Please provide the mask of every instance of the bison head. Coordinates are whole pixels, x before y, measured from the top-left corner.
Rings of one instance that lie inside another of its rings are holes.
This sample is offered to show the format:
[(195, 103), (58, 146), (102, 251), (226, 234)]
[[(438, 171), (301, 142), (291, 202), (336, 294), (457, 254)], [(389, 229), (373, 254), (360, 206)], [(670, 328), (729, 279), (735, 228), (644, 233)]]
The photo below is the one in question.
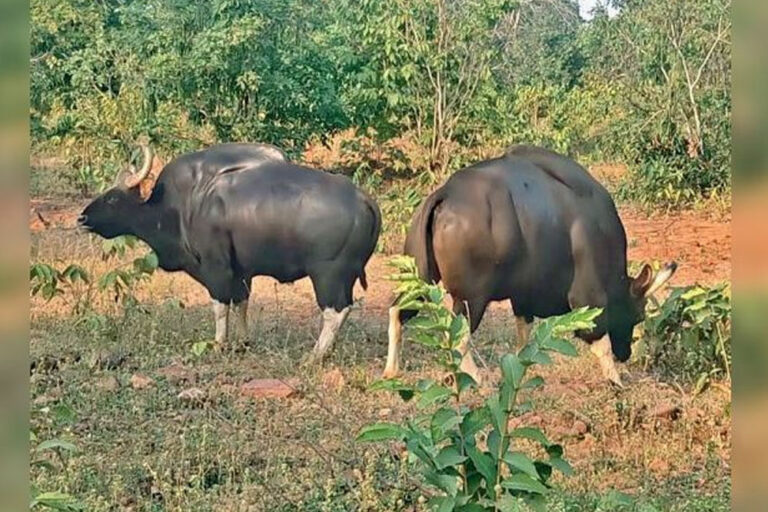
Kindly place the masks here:
[(131, 165), (128, 170), (119, 174), (115, 186), (91, 202), (83, 211), (78, 219), (78, 225), (105, 238), (112, 238), (127, 234), (133, 234), (132, 222), (134, 218), (136, 207), (143, 202), (140, 189), (142, 181), (149, 175), (153, 157), (152, 151), (148, 145), (141, 144), (144, 159), (141, 169), (137, 170)]
[(645, 310), (648, 298), (665, 284), (672, 276), (678, 267), (674, 261), (666, 265), (655, 275), (650, 265), (645, 264), (637, 276), (629, 279), (629, 292), (625, 304), (615, 303), (609, 306), (609, 331), (613, 353), (619, 361), (624, 362), (631, 356), (631, 346), (634, 327), (645, 319)]

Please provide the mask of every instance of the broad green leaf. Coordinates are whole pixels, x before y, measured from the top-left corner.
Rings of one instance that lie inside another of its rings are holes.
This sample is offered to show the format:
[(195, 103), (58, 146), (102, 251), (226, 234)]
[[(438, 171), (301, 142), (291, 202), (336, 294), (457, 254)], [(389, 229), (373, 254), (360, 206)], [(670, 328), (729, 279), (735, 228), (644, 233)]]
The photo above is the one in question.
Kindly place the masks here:
[(500, 432), (504, 431), (502, 427), (506, 420), (506, 415), (500, 402), (500, 398), (498, 394), (494, 394), (486, 399), (486, 405), (489, 411), (491, 420), (494, 428)]
[(601, 498), (600, 503), (601, 508), (608, 510), (613, 510), (622, 507), (632, 507), (634, 504), (634, 499), (629, 495), (616, 490), (612, 489)]
[(454, 510), (457, 512), (487, 512), (489, 509), (479, 504), (475, 503), (469, 503), (457, 506)]
[(550, 443), (540, 429), (531, 427), (522, 427), (514, 429), (510, 434), (510, 437), (515, 438), (523, 438), (531, 440), (540, 443), (543, 447), (548, 447)]
[(446, 387), (438, 385), (434, 385), (421, 394), (418, 404), (420, 408), (425, 408), (435, 403), (444, 401), (453, 395), (453, 391)]
[(681, 294), (680, 297), (684, 300), (689, 301), (692, 299), (706, 294), (706, 290), (700, 287), (696, 286)]
[(455, 498), (451, 497), (441, 496), (443, 497), (436, 497), (430, 498), (428, 502), (430, 509), (436, 512), (450, 512), (454, 511), (456, 504)]
[(451, 343), (451, 348), (456, 348), (459, 344), (468, 333), (469, 329), (467, 321), (465, 317), (461, 315), (457, 315), (452, 318), (449, 330), (449, 332)]
[(430, 423), (430, 429), (433, 443), (437, 443), (446, 437), (448, 432), (449, 432), (462, 422), (462, 418), (455, 410), (445, 407), (436, 411), (432, 416)]
[(67, 405), (63, 403), (59, 403), (51, 408), (52, 412), (56, 419), (58, 421), (62, 423), (73, 423), (76, 418), (76, 413), (72, 408)]
[(534, 466), (535, 466), (539, 476), (538, 480), (545, 483), (549, 480), (552, 474), (552, 467), (549, 463), (538, 460), (534, 462)]
[(470, 388), (477, 388), (477, 383), (472, 376), (464, 372), (460, 371), (456, 373), (457, 381), (457, 388), (459, 393), (463, 392)]
[(529, 379), (521, 385), (521, 389), (534, 389), (540, 387), (545, 383), (544, 379), (540, 376), (536, 376)]
[(562, 445), (556, 444), (551, 444), (546, 447), (547, 454), (551, 457), (562, 457), (564, 453), (564, 449), (563, 449)]
[(544, 494), (548, 493), (548, 488), (536, 480), (524, 473), (514, 473), (502, 481), (502, 487), (512, 490), (529, 492), (531, 493)]
[(575, 357), (578, 356), (578, 352), (574, 346), (569, 342), (563, 339), (553, 338), (548, 341), (544, 347), (550, 350), (558, 352), (567, 356)]
[(369, 385), (368, 390), (371, 391), (384, 391), (397, 392), (404, 401), (409, 401), (414, 395), (414, 391), (412, 387), (399, 379), (378, 379)]
[(450, 445), (443, 448), (434, 459), (435, 464), (438, 470), (448, 467), (457, 465), (465, 461), (467, 457), (461, 454), (455, 446)]
[(496, 480), (496, 467), (492, 458), (487, 454), (482, 452), (473, 446), (466, 446), (465, 448), (468, 455), (475, 467), (485, 479), (490, 488)]
[(535, 479), (539, 479), (539, 475), (533, 462), (524, 452), (509, 452), (504, 455), (503, 460), (508, 466), (524, 473)]
[(356, 439), (359, 442), (373, 442), (389, 440), (402, 440), (405, 436), (405, 432), (402, 427), (393, 423), (383, 422), (366, 426), (362, 428)]
[(36, 451), (41, 452), (48, 450), (57, 449), (63, 450), (75, 453), (76, 449), (75, 445), (69, 442), (57, 439), (51, 439), (45, 441), (41, 443), (37, 446)]
[(434, 303), (439, 304), (443, 302), (444, 296), (443, 292), (441, 288), (437, 286), (430, 286), (428, 293), (429, 300)]
[(471, 471), (467, 476), (467, 487), (466, 494), (472, 495), (478, 491), (481, 488), (484, 481), (484, 477), (480, 473), (476, 471)]
[(497, 461), (500, 453), (503, 455), (500, 445), (500, 441), (501, 437), (498, 431), (494, 429), (494, 430), (489, 433), (487, 440), (488, 451), (491, 455), (495, 461)]
[(553, 362), (550, 356), (545, 352), (540, 350), (533, 353), (530, 358), (529, 362), (544, 365), (552, 365)]
[(424, 472), (425, 479), (429, 484), (440, 489), (450, 496), (452, 497), (456, 496), (458, 488), (458, 477), (453, 475), (444, 474), (431, 470), (429, 470)]
[(566, 476), (571, 476), (574, 472), (572, 466), (565, 460), (559, 457), (553, 457), (549, 459), (549, 463), (552, 467), (556, 469)]
[(192, 347), (191, 351), (196, 357), (200, 357), (209, 349), (210, 343), (206, 341), (201, 341), (199, 342), (195, 342)]
[(59, 491), (53, 491), (51, 492), (46, 492), (36, 495), (30, 504), (30, 508), (33, 508), (39, 505), (45, 507), (55, 510), (70, 511), (85, 510), (85, 506), (77, 501), (73, 496)]
[(484, 429), (491, 421), (491, 415), (487, 407), (481, 407), (480, 408), (474, 409), (464, 416), (461, 425), (462, 434), (466, 437), (472, 437), (478, 432)]
[(515, 389), (519, 388), (522, 379), (525, 372), (525, 368), (519, 359), (516, 354), (507, 354), (502, 357), (501, 364), (502, 373), (505, 380), (507, 382)]

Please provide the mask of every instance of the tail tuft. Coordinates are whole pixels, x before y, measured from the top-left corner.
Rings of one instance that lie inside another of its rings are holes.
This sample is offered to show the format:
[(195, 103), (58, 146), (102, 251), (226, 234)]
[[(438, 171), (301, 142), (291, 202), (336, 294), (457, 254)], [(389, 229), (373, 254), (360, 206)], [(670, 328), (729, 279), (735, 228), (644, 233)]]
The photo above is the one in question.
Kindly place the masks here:
[(363, 268), (359, 276), (359, 280), (363, 290), (367, 290), (368, 285), (367, 280), (366, 274), (364, 269)]

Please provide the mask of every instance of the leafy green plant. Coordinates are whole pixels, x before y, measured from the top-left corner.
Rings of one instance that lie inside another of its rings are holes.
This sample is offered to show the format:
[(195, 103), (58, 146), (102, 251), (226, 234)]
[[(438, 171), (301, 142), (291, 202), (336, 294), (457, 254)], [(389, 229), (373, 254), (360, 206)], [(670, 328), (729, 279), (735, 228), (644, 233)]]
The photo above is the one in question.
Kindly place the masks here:
[(31, 265), (30, 270), (30, 291), (33, 296), (39, 295), (48, 301), (59, 295), (64, 294), (66, 290), (70, 290), (79, 282), (86, 284), (90, 282), (88, 274), (81, 266), (74, 264), (69, 265), (62, 270), (58, 270), (54, 267), (45, 263), (36, 263)]
[[(466, 393), (477, 385), (473, 378), (460, 370), (461, 353), (456, 349), (469, 330), (466, 319), (453, 313), (443, 305), (444, 291), (439, 285), (431, 285), (420, 280), (412, 257), (399, 257), (392, 262), (398, 272), (391, 278), (397, 282), (398, 307), (419, 312), (406, 324), (409, 339), (434, 350), (440, 365), (448, 371), (447, 383), (427, 379), (412, 385), (398, 379), (375, 381), (369, 389), (397, 392), (405, 400), (416, 400), (419, 408), (426, 412), (399, 424), (384, 421), (364, 427), (357, 437), (360, 442), (404, 441), (409, 454), (421, 465), (425, 482), (440, 494), (431, 498), (431, 505), (441, 511), (517, 510), (524, 503), (537, 510), (545, 510), (550, 477), (555, 469), (567, 475), (573, 470), (563, 457), (565, 451), (561, 445), (550, 442), (540, 429), (526, 426), (509, 427), (510, 420), (532, 406), (522, 400), (523, 393), (541, 386), (544, 381), (540, 376), (527, 376), (536, 364), (551, 364), (551, 351), (573, 356), (578, 352), (564, 337), (575, 330), (590, 328), (601, 310), (585, 308), (539, 322), (528, 343), (516, 354), (507, 353), (500, 360), (502, 378), (496, 391), (479, 407), (466, 404)], [(522, 439), (539, 447), (534, 455), (524, 452)]]
[[(33, 457), (30, 464), (32, 468), (43, 468), (48, 471), (67, 471), (69, 459), (77, 450), (74, 444), (63, 440), (53, 438), (41, 442), (33, 449)], [(78, 500), (69, 494), (59, 491), (53, 491), (41, 492), (33, 486), (32, 491), (32, 498), (30, 502), (30, 509), (46, 508), (52, 510), (71, 512), (84, 510), (85, 506)], [(52, 453), (59, 462), (59, 466), (55, 465), (46, 454)], [(38, 438), (34, 432), (30, 432), (30, 440), (33, 444)]]
[(690, 381), (697, 380), (701, 383), (710, 378), (730, 378), (732, 356), (731, 349), (731, 293), (729, 283), (723, 283), (710, 287), (697, 285), (675, 288), (665, 300), (651, 309), (644, 323), (644, 344), (639, 352), (646, 367), (660, 370), (662, 374)]
[[(73, 313), (80, 314), (90, 311), (94, 292), (110, 293), (115, 303), (125, 306), (135, 306), (137, 302), (135, 295), (136, 284), (152, 275), (158, 266), (157, 255), (151, 251), (129, 263), (110, 270), (100, 276), (94, 282), (80, 265), (72, 264), (60, 271), (48, 263), (36, 263), (30, 266), (30, 291), (33, 296), (40, 295), (47, 301), (61, 295), (70, 295), (73, 300)], [(136, 248), (138, 241), (135, 237), (126, 236), (104, 241), (102, 248), (102, 259), (107, 260), (125, 256), (127, 250)], [(77, 291), (78, 282), (85, 286), (84, 290)]]

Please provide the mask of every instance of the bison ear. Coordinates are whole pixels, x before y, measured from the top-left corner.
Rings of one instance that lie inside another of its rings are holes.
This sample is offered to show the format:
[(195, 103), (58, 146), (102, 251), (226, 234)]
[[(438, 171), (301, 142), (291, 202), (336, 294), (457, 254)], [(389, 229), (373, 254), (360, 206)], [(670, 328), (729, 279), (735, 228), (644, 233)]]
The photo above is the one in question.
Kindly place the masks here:
[(653, 278), (653, 271), (650, 265), (646, 263), (636, 277), (631, 280), (630, 289), (633, 296), (638, 297), (643, 297), (650, 286)]

